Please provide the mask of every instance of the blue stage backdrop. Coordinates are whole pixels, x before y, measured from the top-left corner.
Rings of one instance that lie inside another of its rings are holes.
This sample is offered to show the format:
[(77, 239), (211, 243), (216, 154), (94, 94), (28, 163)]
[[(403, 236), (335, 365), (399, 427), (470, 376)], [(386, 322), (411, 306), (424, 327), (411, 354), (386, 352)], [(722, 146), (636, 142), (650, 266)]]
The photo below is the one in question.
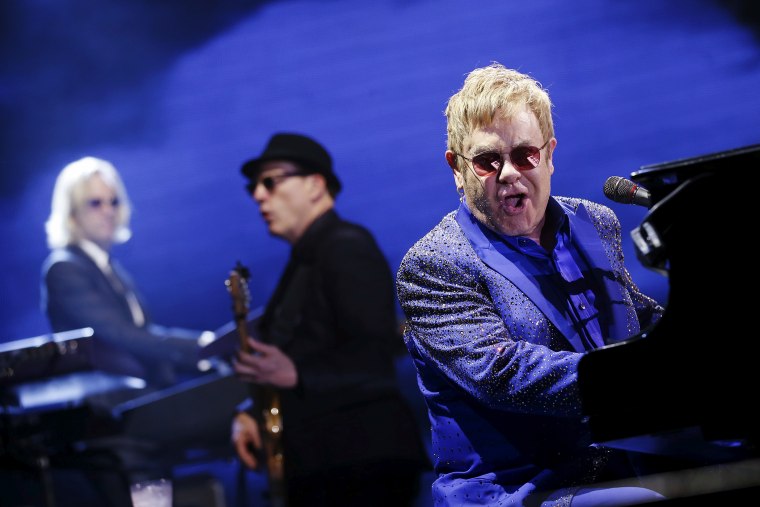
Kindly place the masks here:
[[(136, 277), (157, 323), (211, 330), (231, 319), (230, 301), (223, 282), (237, 260), (250, 267), (253, 307), (266, 303), (285, 261), (288, 245), (269, 237), (253, 203), (244, 192), (240, 163), (260, 152), (272, 131), (293, 131), (311, 134), (330, 148), (345, 188), (336, 205), (340, 213), (374, 231), (394, 271), (408, 248), (458, 202), (451, 174), (445, 163), (445, 103), (471, 69), (497, 61), (532, 75), (549, 89), (556, 106), (555, 194), (581, 196), (610, 204), (619, 214), (625, 231), (626, 254), (636, 281), (650, 294), (667, 303), (668, 280), (638, 264), (628, 232), (644, 218), (647, 209), (608, 202), (601, 190), (607, 176), (628, 176), (640, 166), (740, 147), (760, 142), (760, 55), (753, 6), (712, 0), (573, 1), (452, 0), (292, 1), (192, 0), (111, 2), (72, 0), (66, 2), (13, 0), (0, 5), (2, 131), (0, 213), (2, 284), (0, 288), (0, 342), (48, 333), (47, 323), (39, 308), (40, 265), (46, 255), (44, 227), (55, 176), (66, 163), (88, 154), (111, 160), (121, 171), (134, 203), (133, 239), (113, 251)], [(731, 218), (731, 199), (746, 198), (748, 189), (728, 175), (709, 206)], [(708, 240), (721, 240), (720, 231), (706, 231)]]

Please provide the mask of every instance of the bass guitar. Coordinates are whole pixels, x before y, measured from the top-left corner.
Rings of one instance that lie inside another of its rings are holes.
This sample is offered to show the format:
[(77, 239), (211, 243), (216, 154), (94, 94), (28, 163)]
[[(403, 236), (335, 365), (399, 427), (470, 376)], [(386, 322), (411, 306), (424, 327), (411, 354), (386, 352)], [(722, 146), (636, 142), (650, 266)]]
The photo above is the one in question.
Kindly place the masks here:
[[(287, 507), (286, 491), (284, 483), (284, 457), (282, 447), (282, 413), (280, 403), (279, 394), (274, 388), (258, 385), (253, 385), (254, 416), (261, 432), (263, 456), (259, 456), (266, 465), (269, 490), (269, 498), (271, 507)], [(250, 271), (238, 261), (225, 283), (232, 299), (233, 305), (233, 315), (239, 337), (241, 350), (250, 354), (251, 349), (248, 343), (247, 317), (249, 312), (250, 293), (248, 283), (250, 276)]]

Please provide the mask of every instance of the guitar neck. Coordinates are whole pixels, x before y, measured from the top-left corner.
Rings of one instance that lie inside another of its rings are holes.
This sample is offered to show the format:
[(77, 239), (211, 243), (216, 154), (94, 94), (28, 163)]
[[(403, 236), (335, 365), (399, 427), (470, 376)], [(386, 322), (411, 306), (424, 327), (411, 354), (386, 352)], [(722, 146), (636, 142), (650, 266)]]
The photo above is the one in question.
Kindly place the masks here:
[(236, 318), (236, 327), (239, 337), (240, 346), (241, 350), (247, 353), (251, 352), (250, 346), (248, 342), (248, 336), (247, 323), (245, 318)]
[[(279, 392), (272, 387), (256, 385), (254, 389), (255, 395), (255, 406), (254, 417), (257, 421), (262, 435), (264, 460), (268, 473), (270, 507), (287, 507), (284, 479), (284, 456), (282, 450), (281, 432), (282, 428), (282, 416), (280, 406)], [(227, 285), (232, 295), (234, 316), (237, 331), (241, 350), (246, 353), (251, 353), (251, 348), (248, 341), (247, 315), (248, 313), (247, 270), (238, 263), (227, 281)]]

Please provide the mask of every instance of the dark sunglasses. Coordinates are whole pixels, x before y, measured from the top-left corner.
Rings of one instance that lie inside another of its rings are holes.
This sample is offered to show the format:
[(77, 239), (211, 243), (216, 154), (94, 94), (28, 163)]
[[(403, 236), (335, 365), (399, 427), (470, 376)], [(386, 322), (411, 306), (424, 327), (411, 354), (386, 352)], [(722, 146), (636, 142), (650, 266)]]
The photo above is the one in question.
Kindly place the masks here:
[[(457, 153), (454, 154), (471, 162), (474, 172), (479, 176), (485, 176), (495, 173), (500, 173), (505, 164), (505, 160), (502, 153), (493, 151), (488, 151), (469, 158)], [(518, 146), (512, 149), (508, 154), (509, 159), (512, 165), (519, 171), (524, 171), (532, 169), (538, 166), (540, 162), (540, 153), (543, 148), (547, 146), (549, 139), (541, 147), (529, 146)]]
[(260, 183), (268, 192), (272, 192), (275, 188), (278, 185), (287, 178), (297, 176), (306, 176), (302, 173), (287, 173), (278, 175), (264, 177), (255, 181), (252, 181), (246, 184), (245, 189), (248, 194), (252, 194)]
[(120, 204), (120, 200), (117, 198), (113, 198), (109, 200), (106, 200), (98, 198), (93, 198), (95, 199), (90, 199), (86, 201), (87, 207), (94, 209), (98, 209), (102, 207), (105, 203), (109, 203), (113, 208), (117, 208)]

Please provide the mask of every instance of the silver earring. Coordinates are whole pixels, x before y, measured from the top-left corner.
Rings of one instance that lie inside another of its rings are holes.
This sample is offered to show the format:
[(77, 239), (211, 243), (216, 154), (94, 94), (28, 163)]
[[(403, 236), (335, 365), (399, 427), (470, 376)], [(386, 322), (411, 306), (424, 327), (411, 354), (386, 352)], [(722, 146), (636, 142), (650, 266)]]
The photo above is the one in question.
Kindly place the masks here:
[(457, 194), (458, 192), (460, 202), (463, 200), (464, 196), (464, 191), (463, 187), (457, 187)]

